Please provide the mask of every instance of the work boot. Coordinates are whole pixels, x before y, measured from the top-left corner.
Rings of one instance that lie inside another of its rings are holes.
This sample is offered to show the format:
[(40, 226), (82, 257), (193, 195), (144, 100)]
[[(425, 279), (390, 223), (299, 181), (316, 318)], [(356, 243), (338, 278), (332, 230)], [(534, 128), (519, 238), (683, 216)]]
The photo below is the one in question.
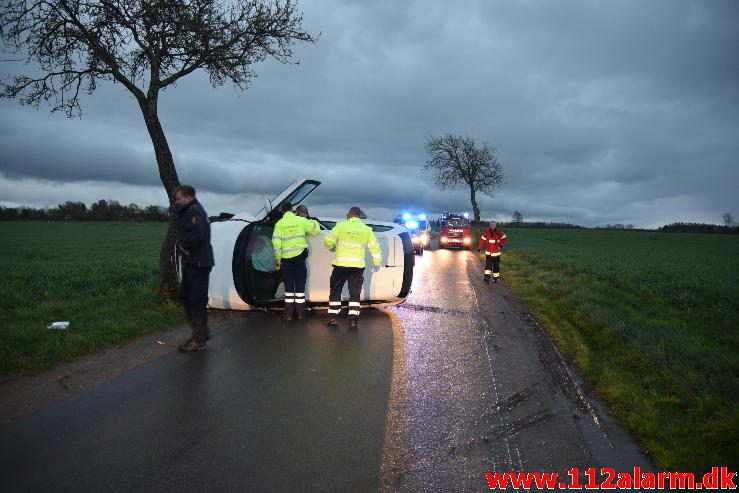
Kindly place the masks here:
[[(192, 310), (187, 304), (184, 304), (185, 311), (187, 318), (190, 322), (192, 332), (193, 336), (197, 327), (201, 327), (199, 324), (196, 328), (194, 320), (195, 318), (202, 319), (201, 326), (202, 324), (204, 335), (205, 341), (210, 340), (211, 338), (208, 324), (207, 307), (205, 312), (200, 312), (196, 310)], [(186, 344), (193, 340), (192, 336), (185, 341), (182, 345)]]
[(484, 282), (489, 283), (490, 281), (491, 280), (487, 277), (484, 277)]
[(337, 326), (338, 324), (337, 319), (335, 315), (329, 315), (326, 321), (326, 324), (330, 326)]
[[(191, 343), (195, 340), (191, 337), (190, 337), (183, 343), (179, 346), (183, 346)], [(206, 336), (206, 341), (209, 340), (210, 340), (210, 336)]]
[(184, 343), (179, 346), (179, 350), (183, 352), (202, 351), (206, 349), (204, 326), (201, 320), (194, 319), (190, 321), (192, 332), (191, 337)]
[(298, 320), (304, 320), (305, 303), (295, 303), (295, 310), (296, 316)]
[(286, 302), (284, 306), (283, 319), (286, 320), (292, 320), (293, 315), (295, 307), (295, 303), (291, 302), (290, 303)]
[(498, 282), (498, 278), (493, 277), (495, 278), (493, 278), (493, 283), (497, 283)]
[(196, 342), (191, 338), (183, 344), (178, 347), (181, 352), (186, 352), (203, 351), (207, 349), (205, 342), (201, 344)]
[(358, 327), (358, 317), (354, 316), (350, 317), (349, 318), (348, 325), (349, 329), (355, 329), (355, 331)]

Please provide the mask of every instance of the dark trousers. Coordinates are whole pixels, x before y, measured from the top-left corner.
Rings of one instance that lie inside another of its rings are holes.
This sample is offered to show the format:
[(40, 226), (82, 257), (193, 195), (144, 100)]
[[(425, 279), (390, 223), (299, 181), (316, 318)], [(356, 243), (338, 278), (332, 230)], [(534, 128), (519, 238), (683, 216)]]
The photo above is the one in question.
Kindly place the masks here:
[(485, 267), (484, 276), (486, 279), (490, 279), (491, 273), (495, 278), (499, 278), (500, 267), (500, 255), (496, 256), (486, 255), (486, 263)]
[(307, 277), (307, 269), (306, 264), (307, 250), (304, 250), (301, 254), (295, 257), (281, 260), (281, 268), (285, 289), (285, 302), (290, 303), (295, 302), (300, 303), (304, 303), (305, 297), (305, 288)]
[(348, 282), (349, 294), (349, 309), (348, 313), (350, 317), (358, 317), (360, 312), (360, 295), (364, 279), (363, 278), (364, 268), (334, 266), (330, 279), (329, 310), (329, 316), (335, 316), (340, 312), (341, 306), (341, 294), (345, 283)]
[(199, 267), (195, 264), (186, 263), (182, 265), (182, 278), (179, 293), (179, 297), (185, 308), (186, 313), (191, 324), (193, 333), (192, 336), (196, 343), (205, 343), (208, 334), (207, 317), (207, 309), (209, 278), (211, 267)]

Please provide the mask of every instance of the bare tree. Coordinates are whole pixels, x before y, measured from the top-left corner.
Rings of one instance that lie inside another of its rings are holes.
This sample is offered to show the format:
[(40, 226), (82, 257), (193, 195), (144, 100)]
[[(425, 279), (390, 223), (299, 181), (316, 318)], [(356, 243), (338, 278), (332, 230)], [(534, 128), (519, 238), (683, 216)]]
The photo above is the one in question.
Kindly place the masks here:
[(430, 157), (423, 169), (433, 173), (435, 183), (443, 190), (448, 189), (452, 190), (462, 183), (468, 188), (474, 217), (476, 237), (479, 237), (480, 211), (477, 200), (477, 193), (481, 192), (492, 197), (494, 189), (502, 184), (504, 178), (503, 169), (495, 153), (495, 148), (491, 148), (486, 142), (479, 147), (471, 137), (448, 134), (443, 137), (431, 137), (425, 144), (425, 148)]
[(733, 217), (731, 213), (724, 213), (722, 217), (723, 217), (724, 225), (728, 226), (732, 226), (734, 224)]
[(522, 214), (518, 211), (516, 209), (512, 215), (512, 222), (516, 224), (522, 224), (524, 220)]
[[(132, 94), (140, 109), (153, 145), (160, 177), (173, 210), (172, 192), (179, 182), (173, 158), (158, 115), (159, 92), (201, 68), (208, 73), (213, 88), (230, 81), (237, 89), (245, 90), (255, 75), (251, 65), (270, 57), (287, 64), (292, 58), (292, 46), (296, 41), (315, 42), (316, 38), (302, 30), (302, 15), (296, 9), (295, 0), (0, 0), (0, 34), (6, 46), (23, 61), (38, 66), (28, 75), (17, 75), (3, 80), (0, 97), (19, 98), (21, 103), (38, 107), (43, 102), (50, 104), (52, 112), (63, 111), (70, 117), (81, 116), (80, 95), (85, 92), (92, 94), (100, 81), (118, 82)], [(178, 287), (173, 255), (177, 224), (173, 217), (162, 247), (160, 257), (160, 295), (172, 297)]]

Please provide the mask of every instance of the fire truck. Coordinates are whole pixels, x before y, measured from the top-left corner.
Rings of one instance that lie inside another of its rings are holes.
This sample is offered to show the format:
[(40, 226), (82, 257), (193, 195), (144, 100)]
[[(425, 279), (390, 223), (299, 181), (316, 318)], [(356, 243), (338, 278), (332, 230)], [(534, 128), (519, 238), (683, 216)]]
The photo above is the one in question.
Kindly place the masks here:
[(468, 249), (471, 247), (471, 235), (470, 222), (467, 214), (458, 214), (443, 212), (440, 218), (439, 248), (454, 247)]

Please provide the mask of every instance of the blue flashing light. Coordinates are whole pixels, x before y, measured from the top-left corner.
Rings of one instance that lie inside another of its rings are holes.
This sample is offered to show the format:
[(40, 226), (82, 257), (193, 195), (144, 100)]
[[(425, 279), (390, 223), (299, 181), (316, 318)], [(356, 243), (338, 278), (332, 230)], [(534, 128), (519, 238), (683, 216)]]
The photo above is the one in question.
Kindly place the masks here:
[(416, 221), (406, 221), (405, 223), (405, 227), (409, 229), (417, 229), (419, 225), (420, 224)]
[(404, 220), (409, 220), (411, 216), (409, 213), (404, 213), (402, 217), (403, 217)]
[(426, 214), (420, 214), (418, 219), (425, 220), (427, 219)]

